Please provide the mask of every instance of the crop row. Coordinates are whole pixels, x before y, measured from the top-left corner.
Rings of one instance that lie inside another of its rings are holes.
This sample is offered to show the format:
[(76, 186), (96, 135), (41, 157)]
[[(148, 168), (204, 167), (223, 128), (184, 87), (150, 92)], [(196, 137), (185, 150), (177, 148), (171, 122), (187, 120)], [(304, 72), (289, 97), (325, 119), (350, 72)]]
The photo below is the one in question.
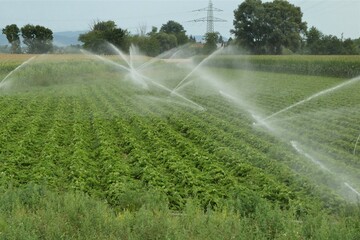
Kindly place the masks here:
[[(98, 196), (115, 205), (129, 193), (151, 189), (162, 192), (167, 195), (172, 208), (182, 208), (188, 198), (198, 198), (203, 206), (220, 204), (223, 199), (250, 194), (257, 194), (263, 198), (286, 206), (291, 202), (306, 202), (310, 199), (331, 198), (331, 191), (327, 192), (327, 183), (316, 189), (309, 179), (325, 180), (330, 186), (339, 184), (318, 169), (314, 168), (288, 144), (253, 126), (253, 120), (249, 112), (245, 109), (234, 107), (230, 102), (219, 95), (213, 96), (191, 96), (191, 90), (183, 94), (207, 108), (206, 112), (187, 106), (180, 98), (173, 98), (159, 89), (141, 90), (124, 82), (114, 79), (115, 73), (107, 72), (99, 79), (93, 79), (92, 74), (84, 75), (82, 81), (67, 81), (68, 87), (57, 82), (53, 85), (36, 86), (36, 91), (14, 93), (7, 95), (1, 95), (0, 102), (2, 109), (0, 118), (4, 124), (0, 125), (1, 151), (0, 182), (14, 181), (17, 185), (33, 181), (40, 183), (44, 182), (57, 189), (74, 189)], [(334, 120), (324, 124), (319, 120), (310, 121), (312, 127), (304, 131), (304, 135), (298, 138), (300, 142), (307, 141), (324, 150), (328, 149), (340, 155), (350, 146), (345, 143), (352, 135), (351, 131), (356, 129), (357, 115), (348, 118), (349, 124), (336, 129), (341, 132), (343, 141), (335, 143), (326, 149), (326, 144), (318, 144), (317, 141), (326, 142), (331, 133), (327, 128), (339, 122)], [(270, 105), (268, 111), (284, 106), (295, 100), (284, 94), (281, 98), (268, 94), (253, 96)], [(282, 127), (287, 130), (295, 129), (297, 134), (302, 130), (300, 119), (293, 122), (284, 122)], [(348, 154), (345, 157), (351, 160), (343, 164), (356, 167), (356, 157)], [(302, 97), (301, 87), (297, 87), (292, 89), (297, 93), (296, 99)], [(299, 177), (294, 170), (303, 173), (304, 177)], [(319, 135), (310, 141), (309, 136)], [(41, 73), (41, 78), (45, 78), (45, 74)], [(352, 115), (350, 111), (345, 115)]]

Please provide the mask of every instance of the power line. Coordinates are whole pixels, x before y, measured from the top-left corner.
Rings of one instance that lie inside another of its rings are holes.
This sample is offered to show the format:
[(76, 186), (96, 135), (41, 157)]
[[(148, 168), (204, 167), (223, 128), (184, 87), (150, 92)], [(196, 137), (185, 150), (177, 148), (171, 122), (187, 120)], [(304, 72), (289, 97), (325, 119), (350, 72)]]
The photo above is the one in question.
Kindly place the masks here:
[(216, 8), (213, 7), (213, 4), (211, 0), (209, 0), (209, 2), (208, 7), (192, 11), (193, 12), (201, 11), (205, 11), (207, 12), (207, 16), (202, 18), (196, 19), (189, 21), (190, 22), (207, 22), (207, 28), (206, 33), (213, 33), (214, 31), (214, 22), (227, 22), (226, 20), (215, 17), (214, 16), (214, 11), (218, 12), (223, 11), (223, 10)]

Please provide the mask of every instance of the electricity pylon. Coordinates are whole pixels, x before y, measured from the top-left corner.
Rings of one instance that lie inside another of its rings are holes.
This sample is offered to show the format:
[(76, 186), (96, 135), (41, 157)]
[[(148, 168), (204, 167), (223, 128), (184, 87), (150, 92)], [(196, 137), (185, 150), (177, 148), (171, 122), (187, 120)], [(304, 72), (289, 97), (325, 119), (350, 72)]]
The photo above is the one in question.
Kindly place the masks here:
[(199, 11), (206, 11), (207, 13), (207, 17), (200, 18), (198, 19), (192, 20), (189, 22), (207, 22), (207, 28), (206, 33), (214, 33), (214, 22), (226, 22), (226, 20), (215, 17), (214, 16), (214, 11), (218, 12), (223, 11), (223, 10), (216, 8), (213, 7), (213, 4), (211, 0), (209, 0), (209, 2), (208, 7), (192, 11), (194, 12)]

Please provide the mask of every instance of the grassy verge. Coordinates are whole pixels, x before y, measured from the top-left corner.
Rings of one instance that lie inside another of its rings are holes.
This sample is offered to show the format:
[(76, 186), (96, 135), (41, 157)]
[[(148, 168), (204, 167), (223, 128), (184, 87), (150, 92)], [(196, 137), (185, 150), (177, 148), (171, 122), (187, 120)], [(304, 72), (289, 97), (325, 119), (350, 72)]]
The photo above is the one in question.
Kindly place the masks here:
[(330, 215), (320, 210), (315, 207), (307, 213), (299, 214), (299, 209), (292, 209), (282, 210), (259, 200), (254, 199), (254, 212), (242, 215), (241, 207), (242, 203), (235, 200), (230, 202), (226, 208), (214, 211), (199, 208), (195, 202), (189, 200), (183, 212), (174, 213), (168, 209), (166, 200), (157, 194), (150, 193), (139, 209), (119, 209), (115, 210), (105, 203), (80, 193), (69, 192), (55, 193), (37, 185), (27, 185), (20, 188), (7, 188), (1, 190), (0, 203), (0, 239), (7, 239), (360, 239), (360, 208), (355, 206), (349, 206), (336, 216)]

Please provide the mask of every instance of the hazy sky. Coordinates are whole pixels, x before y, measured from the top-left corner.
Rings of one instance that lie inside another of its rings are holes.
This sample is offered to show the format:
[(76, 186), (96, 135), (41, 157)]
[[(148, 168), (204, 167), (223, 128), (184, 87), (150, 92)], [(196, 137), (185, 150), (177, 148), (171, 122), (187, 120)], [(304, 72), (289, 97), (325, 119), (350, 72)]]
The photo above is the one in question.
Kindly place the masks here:
[[(140, 26), (147, 25), (147, 31), (150, 31), (152, 26), (160, 27), (169, 20), (173, 20), (182, 24), (187, 32), (187, 34), (200, 35), (206, 31), (206, 22), (201, 23), (189, 22), (191, 20), (206, 17), (206, 12), (191, 11), (207, 7), (209, 0), (135, 0), (131, 1), (127, 0), (10, 0), (0, 0), (0, 28), (14, 23), (21, 27), (26, 24), (37, 24), (45, 26), (51, 29), (55, 32), (66, 31), (88, 30), (90, 24), (96, 20), (114, 20), (119, 27), (127, 29), (132, 33), (136, 33)], [(304, 14), (303, 20), (307, 22), (309, 27), (313, 25), (325, 34), (331, 34), (340, 37), (343, 32), (345, 38), (360, 38), (360, 0), (290, 0), (290, 2), (301, 8)], [(215, 23), (215, 31), (219, 32), (226, 37), (230, 36), (229, 30), (233, 28), (234, 10), (244, 1), (240, 0), (213, 0), (214, 7), (224, 10), (221, 12), (214, 12), (216, 17), (228, 20), (224, 23)]]

